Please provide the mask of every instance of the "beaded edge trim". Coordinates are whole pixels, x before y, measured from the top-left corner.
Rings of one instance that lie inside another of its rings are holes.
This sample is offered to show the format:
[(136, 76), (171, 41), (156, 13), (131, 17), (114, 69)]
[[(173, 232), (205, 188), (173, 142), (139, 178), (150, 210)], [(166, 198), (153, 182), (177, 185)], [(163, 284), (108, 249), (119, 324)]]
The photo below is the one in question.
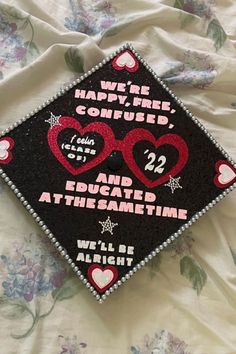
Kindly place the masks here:
[[(231, 191), (236, 187), (236, 182), (224, 190), (213, 200), (200, 211), (193, 215), (191, 219), (180, 227), (175, 233), (170, 236), (166, 240), (136, 265), (123, 277), (119, 280), (101, 295), (100, 295), (82, 274), (78, 267), (68, 255), (66, 250), (62, 247), (53, 234), (44, 222), (38, 215), (24, 197), (7, 175), (1, 167), (0, 171), (0, 175), (5, 181), (38, 224), (63, 257), (65, 258), (70, 266), (80, 279), (95, 297), (98, 302), (101, 303), (115, 290), (133, 275), (159, 253), (163, 250), (176, 239), (189, 227), (210, 209), (227, 195)], [(194, 115), (190, 112), (179, 98), (167, 86), (157, 75), (153, 70), (135, 50), (130, 43), (127, 43), (105, 58), (86, 73), (58, 92), (35, 109), (16, 122), (11, 126), (0, 133), (0, 138), (12, 130), (37, 113), (78, 84), (102, 67), (125, 49), (129, 49), (135, 56), (171, 96), (176, 102), (186, 113), (192, 120), (207, 136), (210, 140), (233, 166), (236, 168), (236, 164), (228, 154)]]

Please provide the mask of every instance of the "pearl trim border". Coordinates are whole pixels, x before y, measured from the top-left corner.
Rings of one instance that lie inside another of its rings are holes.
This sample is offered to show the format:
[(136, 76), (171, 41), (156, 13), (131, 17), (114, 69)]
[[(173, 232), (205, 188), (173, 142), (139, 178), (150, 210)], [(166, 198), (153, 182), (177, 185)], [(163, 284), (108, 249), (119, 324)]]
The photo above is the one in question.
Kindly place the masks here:
[[(44, 222), (28, 202), (19, 190), (9, 178), (2, 168), (0, 168), (0, 175), (38, 224), (52, 243), (66, 260), (73, 270), (99, 303), (103, 303), (105, 299), (140, 269), (144, 266), (154, 257), (163, 250), (183, 233), (188, 228), (210, 209), (227, 195), (231, 191), (236, 187), (236, 182), (224, 190), (213, 200), (201, 210), (194, 215), (189, 221), (184, 224), (173, 234), (167, 238), (167, 240), (153, 250), (153, 251), (137, 264), (124, 276), (114, 284), (102, 295), (99, 294), (89, 282), (76, 265), (67, 253), (66, 249), (60, 245), (56, 238)], [(162, 80), (157, 75), (153, 70), (139, 54), (135, 50), (130, 43), (127, 43), (108, 56), (90, 70), (64, 88), (62, 88), (53, 96), (47, 100), (41, 105), (36, 108), (11, 126), (1, 132), (0, 137), (4, 136), (12, 130), (37, 113), (78, 84), (102, 67), (116, 56), (126, 49), (130, 50), (135, 56), (145, 67), (161, 85), (172, 97), (176, 102), (187, 114), (192, 120), (207, 136), (210, 140), (231, 164), (236, 168), (236, 164), (228, 154), (201, 123), (186, 107), (184, 104)]]

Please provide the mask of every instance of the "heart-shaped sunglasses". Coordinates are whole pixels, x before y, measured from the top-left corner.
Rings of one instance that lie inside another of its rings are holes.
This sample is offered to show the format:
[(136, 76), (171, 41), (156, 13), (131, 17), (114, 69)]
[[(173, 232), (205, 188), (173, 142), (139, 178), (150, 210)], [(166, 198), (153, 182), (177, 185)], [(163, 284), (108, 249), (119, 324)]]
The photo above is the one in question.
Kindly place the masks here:
[[(47, 138), (49, 146), (53, 154), (58, 160), (71, 174), (76, 175), (83, 173), (102, 163), (115, 149), (122, 152), (125, 163), (128, 167), (137, 178), (146, 186), (150, 188), (156, 187), (168, 181), (169, 177), (177, 175), (184, 167), (188, 160), (188, 148), (186, 143), (183, 138), (176, 134), (165, 134), (156, 139), (152, 133), (143, 128), (136, 128), (129, 131), (126, 135), (123, 140), (117, 140), (110, 126), (102, 122), (97, 122), (91, 123), (84, 127), (74, 118), (70, 117), (61, 117), (59, 121), (60, 125), (55, 125), (49, 129)], [(73, 166), (63, 154), (58, 144), (58, 139), (59, 133), (68, 128), (73, 129), (78, 132), (82, 136), (90, 134), (88, 133), (98, 134), (104, 142), (103, 147), (99, 153), (94, 156), (88, 161), (77, 167)], [(143, 141), (146, 141), (152, 144), (157, 149), (165, 145), (169, 145), (175, 148), (178, 153), (178, 159), (175, 165), (163, 174), (163, 166), (165, 162), (165, 156), (160, 156), (154, 169), (155, 153), (148, 154), (150, 159), (147, 165), (148, 171), (153, 169), (160, 175), (154, 180), (149, 179), (138, 165), (134, 157), (134, 148), (136, 144)]]

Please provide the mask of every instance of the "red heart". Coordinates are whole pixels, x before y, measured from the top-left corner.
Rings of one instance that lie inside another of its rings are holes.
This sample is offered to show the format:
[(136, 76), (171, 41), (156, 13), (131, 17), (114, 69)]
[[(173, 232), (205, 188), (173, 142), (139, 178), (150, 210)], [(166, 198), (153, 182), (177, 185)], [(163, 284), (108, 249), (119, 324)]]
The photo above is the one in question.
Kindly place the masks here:
[(12, 138), (8, 137), (5, 137), (0, 139), (0, 164), (8, 164), (12, 159), (12, 155), (11, 150), (13, 149), (14, 145), (14, 141)]
[(228, 187), (230, 185), (234, 182), (236, 181), (236, 169), (226, 160), (220, 160), (216, 162), (215, 167), (217, 173), (214, 178), (214, 182), (217, 187), (222, 188)]
[[(51, 150), (54, 155), (63, 166), (73, 175), (77, 175), (86, 171), (94, 167), (105, 159), (110, 154), (113, 149), (114, 139), (114, 135), (112, 131), (109, 126), (104, 123), (98, 122), (91, 123), (83, 128), (77, 120), (71, 117), (62, 117), (58, 120), (60, 125), (56, 125), (49, 129), (48, 134), (48, 143)], [(101, 152), (91, 160), (79, 167), (74, 167), (66, 158), (62, 153), (58, 145), (57, 141), (59, 133), (63, 130), (68, 128), (72, 128), (78, 131), (81, 136), (89, 132), (94, 132), (98, 134), (102, 137), (104, 142), (104, 146)]]
[(118, 272), (116, 268), (115, 267), (110, 265), (103, 268), (100, 265), (94, 264), (88, 268), (88, 278), (90, 282), (99, 292), (103, 292), (109, 288), (116, 280), (118, 276)]
[[(126, 136), (123, 142), (123, 155), (127, 165), (128, 165), (131, 170), (142, 183), (148, 187), (151, 188), (155, 187), (168, 181), (170, 176), (174, 176), (178, 174), (183, 168), (187, 162), (188, 158), (188, 149), (187, 145), (183, 139), (179, 135), (173, 134), (168, 134), (164, 135), (157, 139), (148, 131), (146, 129), (138, 128), (129, 132)], [(179, 158), (175, 166), (174, 166), (168, 171), (166, 173), (155, 180), (150, 180), (142, 171), (137, 164), (133, 156), (133, 151), (135, 144), (141, 141), (149, 141), (157, 148), (164, 145), (171, 145), (177, 150), (179, 154)]]
[(138, 70), (139, 66), (139, 64), (136, 58), (132, 53), (131, 51), (127, 50), (126, 50), (114, 58), (112, 62), (112, 66), (117, 70), (121, 70), (125, 69), (130, 72), (134, 72)]

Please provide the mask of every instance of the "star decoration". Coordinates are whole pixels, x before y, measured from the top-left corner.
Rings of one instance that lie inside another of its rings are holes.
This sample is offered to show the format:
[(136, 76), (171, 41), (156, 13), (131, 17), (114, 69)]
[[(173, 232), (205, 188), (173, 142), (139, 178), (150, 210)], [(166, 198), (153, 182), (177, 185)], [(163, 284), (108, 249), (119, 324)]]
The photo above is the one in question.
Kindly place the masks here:
[(179, 181), (181, 177), (175, 178), (171, 176), (169, 176), (170, 178), (168, 182), (169, 183), (164, 184), (164, 186), (169, 186), (167, 187), (171, 188), (172, 195), (174, 193), (175, 189), (182, 189), (182, 187), (179, 183)]
[(44, 121), (50, 124), (50, 128), (51, 128), (57, 125), (61, 125), (59, 121), (59, 120), (61, 117), (61, 115), (57, 116), (56, 116), (51, 112), (50, 112), (51, 114), (50, 118), (47, 120)]
[(109, 231), (112, 236), (113, 234), (113, 228), (116, 226), (118, 226), (118, 223), (115, 223), (111, 222), (111, 220), (109, 216), (108, 216), (106, 220), (107, 221), (99, 221), (99, 222), (102, 226), (101, 234), (102, 234), (107, 231), (108, 233)]

